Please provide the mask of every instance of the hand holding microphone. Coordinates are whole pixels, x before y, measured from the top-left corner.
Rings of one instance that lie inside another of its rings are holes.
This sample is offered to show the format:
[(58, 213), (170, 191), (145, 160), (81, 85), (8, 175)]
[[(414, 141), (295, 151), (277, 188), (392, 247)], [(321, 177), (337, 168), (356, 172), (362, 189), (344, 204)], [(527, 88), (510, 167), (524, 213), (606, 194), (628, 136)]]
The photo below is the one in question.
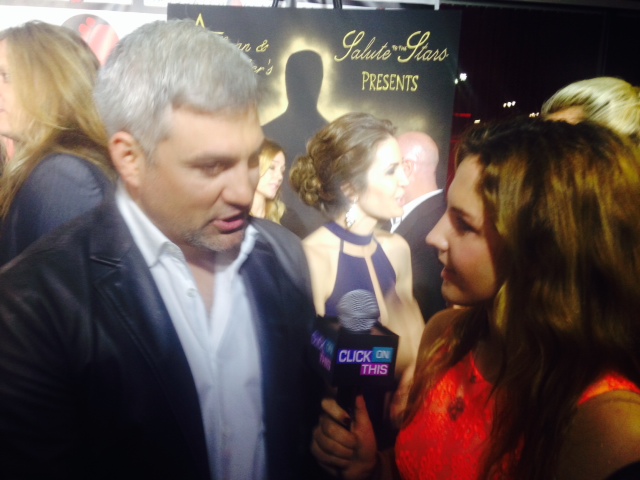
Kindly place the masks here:
[(338, 318), (318, 317), (311, 339), (311, 354), (315, 367), (331, 386), (336, 386), (338, 390), (337, 401), (343, 409), (352, 414), (355, 398), (362, 387), (377, 387), (388, 388), (393, 386), (398, 340), (398, 336), (380, 324), (378, 303), (374, 295), (366, 290), (353, 290), (344, 295), (337, 306)]

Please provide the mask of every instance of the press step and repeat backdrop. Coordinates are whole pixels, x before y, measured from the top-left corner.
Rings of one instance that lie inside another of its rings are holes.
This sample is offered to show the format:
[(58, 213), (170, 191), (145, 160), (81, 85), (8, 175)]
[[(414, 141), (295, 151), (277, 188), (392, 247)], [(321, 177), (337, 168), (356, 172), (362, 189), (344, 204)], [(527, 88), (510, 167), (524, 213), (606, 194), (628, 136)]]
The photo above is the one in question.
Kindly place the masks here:
[[(198, 25), (223, 35), (251, 57), (262, 88), (261, 117), (265, 135), (283, 146), (288, 170), (298, 155), (304, 152), (307, 141), (325, 124), (348, 112), (360, 111), (391, 120), (400, 132), (419, 131), (428, 133), (438, 144), (443, 161), (439, 164), (438, 178), (440, 186), (445, 184), (452, 117), (460, 28), (460, 13), (455, 11), (407, 10), (338, 10), (251, 8), (174, 4), (168, 4), (168, 19), (191, 19)], [(285, 181), (282, 197), (288, 209), (282, 223), (302, 237), (327, 221), (317, 211), (303, 204)]]

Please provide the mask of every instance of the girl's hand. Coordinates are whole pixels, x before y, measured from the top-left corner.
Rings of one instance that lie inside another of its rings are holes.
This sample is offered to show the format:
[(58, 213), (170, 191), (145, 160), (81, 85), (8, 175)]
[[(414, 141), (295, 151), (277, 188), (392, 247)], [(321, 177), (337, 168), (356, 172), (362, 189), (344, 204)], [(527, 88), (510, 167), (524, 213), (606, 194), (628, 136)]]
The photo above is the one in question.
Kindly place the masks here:
[(342, 409), (334, 399), (326, 398), (321, 402), (324, 413), (320, 416), (318, 426), (314, 429), (311, 451), (322, 467), (335, 476), (345, 480), (364, 480), (370, 477), (375, 469), (377, 460), (377, 446), (373, 429), (363, 397), (359, 395), (356, 399), (353, 419)]

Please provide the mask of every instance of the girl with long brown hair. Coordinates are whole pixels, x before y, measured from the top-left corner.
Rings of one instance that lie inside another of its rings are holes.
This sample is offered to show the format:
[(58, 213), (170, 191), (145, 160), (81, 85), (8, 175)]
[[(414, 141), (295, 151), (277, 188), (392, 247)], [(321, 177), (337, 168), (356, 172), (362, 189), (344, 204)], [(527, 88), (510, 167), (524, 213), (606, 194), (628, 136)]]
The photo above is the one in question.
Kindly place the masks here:
[(426, 239), (437, 248), (443, 267), (443, 296), (458, 308), (446, 310), (435, 316), (425, 327), (403, 426), (391, 456), (376, 455), (364, 406), (360, 402), (352, 432), (336, 427), (346, 413), (326, 400), (324, 414), (314, 436), (313, 452), (323, 465), (346, 479), (381, 478), (426, 479), (603, 479), (624, 466), (640, 460), (640, 323), (637, 319), (640, 303), (640, 153), (631, 142), (600, 126), (586, 122), (576, 125), (532, 118), (476, 127), (462, 141), (457, 156), (457, 172), (448, 192), (448, 210)]

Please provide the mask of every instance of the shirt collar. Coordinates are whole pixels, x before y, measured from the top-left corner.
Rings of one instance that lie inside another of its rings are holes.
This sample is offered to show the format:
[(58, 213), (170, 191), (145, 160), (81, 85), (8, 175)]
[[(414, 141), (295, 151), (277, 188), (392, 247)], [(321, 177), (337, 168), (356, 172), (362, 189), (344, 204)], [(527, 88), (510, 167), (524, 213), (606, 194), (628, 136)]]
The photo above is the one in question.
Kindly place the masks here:
[(157, 262), (163, 250), (168, 248), (177, 253), (175, 249), (179, 248), (164, 235), (153, 223), (133, 200), (125, 188), (122, 182), (118, 181), (115, 197), (116, 204), (128, 227), (137, 246), (140, 250), (146, 263), (149, 268), (153, 267)]

